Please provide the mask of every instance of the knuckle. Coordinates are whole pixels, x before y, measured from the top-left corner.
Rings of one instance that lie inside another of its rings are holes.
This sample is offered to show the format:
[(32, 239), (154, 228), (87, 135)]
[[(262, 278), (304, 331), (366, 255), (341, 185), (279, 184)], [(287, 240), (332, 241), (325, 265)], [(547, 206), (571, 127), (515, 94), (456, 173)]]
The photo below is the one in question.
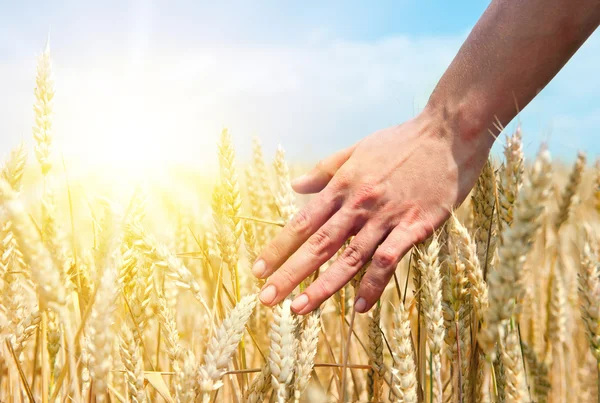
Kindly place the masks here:
[(378, 267), (384, 268), (388, 268), (393, 267), (396, 263), (397, 257), (395, 251), (388, 248), (384, 248), (386, 249), (381, 249), (377, 251), (373, 257), (373, 264)]
[(296, 213), (292, 219), (290, 223), (290, 228), (294, 233), (303, 234), (309, 229), (310, 225), (310, 219), (307, 211), (303, 209)]
[(378, 293), (384, 288), (386, 284), (381, 276), (376, 276), (370, 275), (372, 276), (364, 276), (361, 286), (363, 289), (369, 293)]
[[(414, 244), (416, 244), (422, 242), (428, 238), (431, 234), (427, 227), (422, 225), (419, 225), (414, 228), (411, 231), (413, 235), (414, 239)], [(431, 228), (433, 229), (433, 225)]]
[(325, 230), (321, 229), (311, 236), (307, 244), (308, 252), (317, 257), (319, 257), (326, 253), (330, 247), (331, 241), (329, 234)]
[(360, 185), (353, 195), (353, 205), (356, 207), (363, 207), (368, 206), (372, 204), (379, 199), (380, 193), (375, 185), (369, 184), (368, 183)]
[(333, 185), (336, 189), (344, 190), (346, 189), (350, 186), (351, 180), (351, 176), (349, 172), (345, 171), (339, 171), (335, 174), (334, 178)]
[(358, 245), (352, 243), (346, 247), (340, 257), (341, 261), (346, 265), (350, 267), (356, 267), (362, 264), (363, 260), (363, 253), (361, 249)]
[(271, 242), (267, 247), (265, 251), (268, 256), (272, 259), (277, 261), (281, 259), (282, 255), (282, 252), (280, 248), (277, 243), (273, 242)]
[(285, 268), (284, 269), (277, 271), (278, 281), (280, 285), (281, 283), (285, 287), (295, 284), (296, 279), (292, 270)]
[(322, 277), (324, 278), (319, 278), (314, 284), (319, 299), (326, 299), (336, 291), (332, 289), (332, 288), (329, 281), (326, 278)]

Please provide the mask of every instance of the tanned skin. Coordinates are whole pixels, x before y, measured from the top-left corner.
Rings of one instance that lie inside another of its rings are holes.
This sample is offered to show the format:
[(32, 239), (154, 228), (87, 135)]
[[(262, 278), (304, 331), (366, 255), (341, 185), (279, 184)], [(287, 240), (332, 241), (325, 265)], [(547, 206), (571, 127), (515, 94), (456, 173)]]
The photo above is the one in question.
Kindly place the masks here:
[(260, 294), (261, 302), (270, 306), (278, 303), (290, 294), (298, 284), (331, 258), (350, 236), (355, 236), (340, 257), (293, 301), (292, 310), (298, 314), (305, 314), (315, 309), (351, 280), (367, 262), (372, 260), (359, 286), (355, 307), (357, 312), (366, 312), (376, 303), (393, 274), (398, 262), (412, 246), (424, 240), (449, 217), (450, 211), (464, 200), (475, 183), (494, 142), (495, 122), (505, 126), (515, 117), (518, 107), (523, 108), (545, 87), (600, 24), (600, 0), (494, 0), (477, 23), (437, 85), (423, 111), (416, 117), (402, 124), (375, 132), (349, 148), (340, 151), (323, 160), (310, 172), (292, 183), (296, 193), (316, 194), (262, 252), (252, 268), (255, 276), (268, 279)]

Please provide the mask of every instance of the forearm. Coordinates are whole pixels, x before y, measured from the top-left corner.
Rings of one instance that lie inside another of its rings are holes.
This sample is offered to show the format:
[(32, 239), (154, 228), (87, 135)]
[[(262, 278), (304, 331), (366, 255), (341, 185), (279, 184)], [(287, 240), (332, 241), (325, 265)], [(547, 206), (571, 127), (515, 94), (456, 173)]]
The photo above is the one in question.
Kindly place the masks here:
[(505, 125), (541, 91), (600, 24), (600, 0), (494, 0), (483, 14), (434, 90), (426, 108), (427, 113), (437, 117), (451, 127), (450, 131), (468, 139), (481, 139), (490, 148), (494, 140), (487, 130), (493, 128), (496, 121)]

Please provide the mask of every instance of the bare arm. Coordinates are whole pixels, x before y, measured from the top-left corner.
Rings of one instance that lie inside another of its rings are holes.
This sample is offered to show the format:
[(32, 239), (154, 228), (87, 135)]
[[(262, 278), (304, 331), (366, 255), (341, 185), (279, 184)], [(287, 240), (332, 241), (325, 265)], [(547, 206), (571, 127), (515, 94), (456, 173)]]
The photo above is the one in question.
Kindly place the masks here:
[(503, 125), (509, 123), (517, 112), (517, 107), (522, 109), (545, 87), (600, 24), (600, 1), (596, 0), (496, 0), (491, 3), (474, 28), (436, 87), (429, 101), (428, 107), (455, 122), (463, 135), (477, 135), (491, 127), (496, 116)]
[(333, 256), (350, 236), (355, 236), (350, 244), (332, 265), (293, 302), (292, 309), (301, 315), (312, 311), (349, 281), (372, 259), (359, 286), (355, 309), (363, 313), (374, 305), (392, 276), (399, 260), (415, 244), (424, 240), (447, 219), (451, 210), (465, 199), (476, 180), (494, 141), (491, 130), (496, 119), (502, 124), (507, 123), (548, 83), (596, 28), (600, 21), (600, 0), (494, 0), (480, 19), (436, 87), (424, 111), (415, 118), (400, 125), (373, 133), (356, 144), (323, 160), (311, 172), (293, 183), (297, 193), (318, 193), (265, 249), (253, 267), (253, 273), (260, 278), (270, 277), (260, 294), (261, 301), (268, 305), (276, 304), (292, 292), (297, 285)]

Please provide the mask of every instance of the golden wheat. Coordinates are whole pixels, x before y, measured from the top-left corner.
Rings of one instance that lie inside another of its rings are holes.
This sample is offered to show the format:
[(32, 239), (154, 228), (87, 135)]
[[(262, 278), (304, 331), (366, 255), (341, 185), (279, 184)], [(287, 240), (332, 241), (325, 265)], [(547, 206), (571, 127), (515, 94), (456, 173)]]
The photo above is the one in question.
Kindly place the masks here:
[[(33, 140), (34, 167), (27, 164), (28, 148), (21, 144), (7, 156), (0, 177), (0, 401), (165, 402), (265, 402), (378, 401), (411, 402), (597, 401), (600, 354), (600, 282), (599, 278), (600, 162), (588, 169), (584, 154), (579, 154), (570, 173), (559, 164), (551, 164), (548, 150), (544, 146), (534, 161), (525, 160), (521, 128), (508, 138), (502, 163), (486, 163), (471, 197), (432, 238), (414, 247), (398, 265), (395, 278), (369, 315), (353, 314), (352, 301), (363, 272), (316, 311), (303, 318), (292, 314), (289, 298), (271, 310), (258, 304), (250, 267), (262, 249), (305, 202), (294, 195), (290, 183), (290, 168), (280, 147), (269, 165), (259, 142), (254, 139), (251, 164), (238, 166), (230, 131), (224, 129), (216, 146), (220, 170), (212, 188), (181, 196), (178, 188), (198, 189), (193, 180), (173, 175), (171, 188), (132, 186), (130, 193), (112, 190), (92, 181), (81, 180), (74, 186), (59, 180), (53, 136), (54, 90), (49, 46), (39, 58), (35, 86)], [(319, 273), (327, 270), (332, 261), (321, 266)]]

